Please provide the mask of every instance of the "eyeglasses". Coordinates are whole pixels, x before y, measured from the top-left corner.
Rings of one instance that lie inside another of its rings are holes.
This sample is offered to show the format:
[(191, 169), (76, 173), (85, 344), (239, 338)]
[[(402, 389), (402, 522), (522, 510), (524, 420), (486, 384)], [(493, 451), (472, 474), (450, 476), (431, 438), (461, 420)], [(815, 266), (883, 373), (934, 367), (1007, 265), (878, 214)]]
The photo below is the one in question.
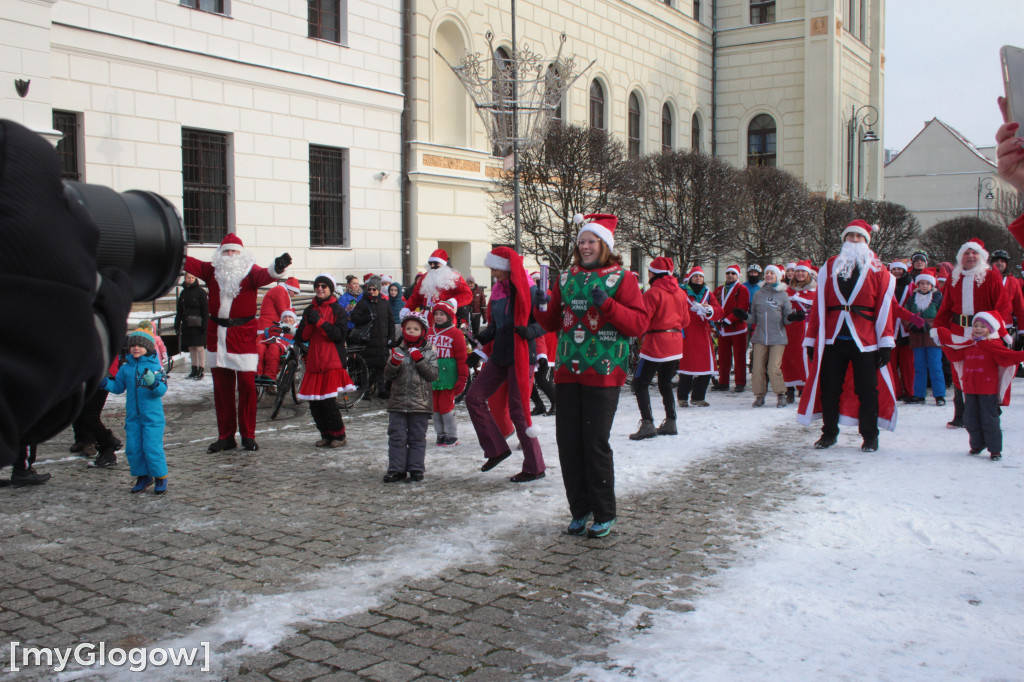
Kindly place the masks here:
[(377, 287), (369, 286), (367, 288), (368, 291), (379, 291), (379, 289)]
[(330, 289), (329, 285), (320, 283), (314, 285), (316, 289)]

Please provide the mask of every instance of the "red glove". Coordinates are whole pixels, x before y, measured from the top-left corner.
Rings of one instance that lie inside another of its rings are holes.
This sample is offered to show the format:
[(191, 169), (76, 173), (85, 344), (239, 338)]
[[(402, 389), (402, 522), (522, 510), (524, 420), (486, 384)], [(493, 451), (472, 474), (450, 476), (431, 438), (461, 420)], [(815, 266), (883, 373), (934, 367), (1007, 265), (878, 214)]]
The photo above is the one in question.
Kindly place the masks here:
[(423, 353), (417, 348), (413, 348), (409, 354), (414, 362), (419, 362), (423, 357)]
[(401, 364), (404, 357), (404, 355), (398, 347), (391, 350), (390, 362), (396, 366)]

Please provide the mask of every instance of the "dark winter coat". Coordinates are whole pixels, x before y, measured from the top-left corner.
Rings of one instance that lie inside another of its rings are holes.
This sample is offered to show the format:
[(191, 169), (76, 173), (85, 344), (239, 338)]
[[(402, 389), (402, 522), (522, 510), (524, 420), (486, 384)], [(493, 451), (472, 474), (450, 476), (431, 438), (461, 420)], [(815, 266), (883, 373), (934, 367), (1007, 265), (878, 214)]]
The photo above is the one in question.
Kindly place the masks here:
[[(191, 285), (185, 285), (180, 292), (177, 303), (177, 310), (174, 322), (174, 328), (180, 339), (180, 346), (183, 351), (193, 347), (205, 347), (207, 331), (209, 320), (208, 295), (206, 291), (197, 281)], [(187, 325), (186, 320), (190, 316), (201, 316), (201, 325), (197, 327), (191, 327)]]
[(389, 353), (389, 343), (393, 340), (395, 331), (395, 322), (390, 303), (381, 296), (374, 298), (365, 296), (357, 302), (351, 313), (350, 320), (355, 326), (359, 327), (372, 321), (370, 336), (362, 355), (368, 367), (383, 367)]
[(388, 291), (390, 292), (390, 286), (396, 286), (398, 290), (398, 295), (389, 299), (389, 304), (392, 310), (393, 317), (396, 324), (400, 321), (399, 319), (401, 312), (405, 305), (405, 302), (402, 294), (403, 292), (403, 287), (399, 282), (395, 281), (388, 285)]
[(433, 392), (432, 383), (438, 378), (439, 372), (435, 352), (429, 341), (424, 340), (421, 345), (416, 346), (422, 354), (422, 358), (415, 363), (409, 354), (411, 350), (404, 341), (397, 347), (403, 354), (401, 363), (396, 365), (390, 360), (385, 363), (384, 377), (392, 382), (387, 410), (391, 412), (418, 413), (433, 413)]

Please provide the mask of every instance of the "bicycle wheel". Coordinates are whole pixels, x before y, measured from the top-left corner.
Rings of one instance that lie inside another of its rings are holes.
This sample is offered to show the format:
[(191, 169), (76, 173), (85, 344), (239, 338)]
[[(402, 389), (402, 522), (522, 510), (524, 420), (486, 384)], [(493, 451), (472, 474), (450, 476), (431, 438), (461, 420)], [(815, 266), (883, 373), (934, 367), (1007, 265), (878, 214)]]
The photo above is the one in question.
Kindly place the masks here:
[(273, 409), (271, 413), (271, 420), (276, 419), (284, 400), (285, 395), (293, 389), (297, 362), (289, 359), (278, 381), (278, 390), (274, 400)]
[(296, 368), (295, 371), (294, 378), (291, 385), (291, 395), (294, 404), (298, 404), (301, 402), (298, 396), (298, 390), (301, 385), (305, 369), (305, 364), (301, 358), (296, 358), (295, 363)]
[(348, 365), (347, 370), (357, 389), (352, 392), (338, 394), (337, 403), (342, 409), (349, 410), (355, 406), (364, 396), (368, 389), (369, 379), (369, 371), (365, 361), (359, 353), (353, 353), (348, 356)]

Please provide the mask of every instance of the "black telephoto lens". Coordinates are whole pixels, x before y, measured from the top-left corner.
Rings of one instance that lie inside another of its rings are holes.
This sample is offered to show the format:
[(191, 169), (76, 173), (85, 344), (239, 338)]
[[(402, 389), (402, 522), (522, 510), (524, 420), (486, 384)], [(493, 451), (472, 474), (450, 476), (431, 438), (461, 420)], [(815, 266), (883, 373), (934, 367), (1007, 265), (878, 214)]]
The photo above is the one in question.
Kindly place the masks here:
[(97, 252), (97, 270), (112, 267), (124, 270), (133, 282), (133, 297), (136, 302), (155, 300), (169, 290), (178, 279), (184, 262), (186, 242), (184, 227), (179, 213), (171, 203), (156, 193), (140, 190), (132, 190), (122, 193), (101, 185), (65, 181), (67, 195), (83, 205), (98, 227), (100, 236)]

